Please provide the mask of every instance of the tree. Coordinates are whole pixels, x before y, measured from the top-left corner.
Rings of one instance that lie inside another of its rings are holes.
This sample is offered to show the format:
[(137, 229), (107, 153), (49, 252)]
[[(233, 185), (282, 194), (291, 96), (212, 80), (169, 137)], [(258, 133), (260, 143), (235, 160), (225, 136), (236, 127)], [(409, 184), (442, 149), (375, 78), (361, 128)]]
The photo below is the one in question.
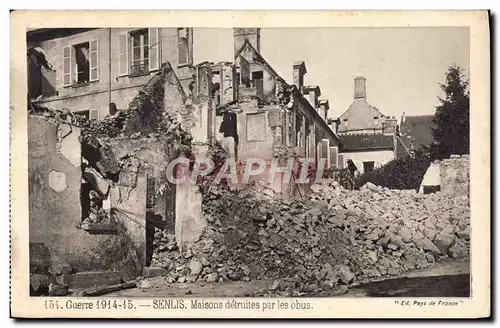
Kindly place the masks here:
[(418, 190), (425, 174), (430, 164), (430, 159), (428, 154), (424, 149), (420, 149), (415, 152), (414, 156), (409, 156), (393, 159), (381, 167), (361, 175), (356, 180), (356, 190), (368, 182), (391, 189), (411, 189)]
[(444, 94), (444, 98), (438, 97), (442, 105), (437, 106), (434, 118), (435, 127), (433, 129), (433, 136), (434, 140), (431, 146), (431, 159), (441, 159), (448, 158), (453, 154), (469, 154), (469, 95), (468, 86), (469, 82), (465, 80), (463, 70), (459, 67), (454, 65), (449, 67), (446, 76), (446, 84), (439, 84)]

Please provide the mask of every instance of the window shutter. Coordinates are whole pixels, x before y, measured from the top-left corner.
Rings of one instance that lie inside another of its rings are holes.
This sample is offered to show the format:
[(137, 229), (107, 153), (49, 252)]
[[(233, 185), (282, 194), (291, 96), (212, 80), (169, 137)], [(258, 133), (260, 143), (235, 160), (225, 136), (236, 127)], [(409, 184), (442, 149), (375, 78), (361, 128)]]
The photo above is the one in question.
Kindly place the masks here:
[(91, 109), (89, 115), (91, 121), (95, 120), (99, 120), (99, 110), (97, 109)]
[(98, 40), (94, 40), (90, 42), (90, 50), (89, 48), (90, 54), (90, 81), (95, 81), (99, 80), (99, 47)]
[(329, 145), (329, 139), (322, 139), (321, 155), (321, 159), (322, 158), (326, 159), (326, 168), (330, 168), (330, 160), (329, 156), (330, 152)]
[(330, 166), (335, 169), (339, 168), (338, 167), (338, 147), (330, 147)]
[(123, 33), (123, 34), (118, 35), (118, 40), (119, 62), (119, 75), (122, 76), (128, 75), (128, 50), (127, 33)]
[(159, 69), (161, 43), (160, 42), (159, 28), (149, 28), (148, 34), (149, 44), (149, 70), (155, 70)]
[(188, 64), (189, 52), (188, 48), (187, 31), (185, 28), (178, 28), (178, 64), (181, 65)]
[(340, 169), (344, 169), (344, 155), (342, 154), (338, 154), (338, 168)]
[(65, 46), (67, 47), (63, 47), (63, 86), (67, 86), (72, 84), (72, 69), (71, 50), (71, 46)]

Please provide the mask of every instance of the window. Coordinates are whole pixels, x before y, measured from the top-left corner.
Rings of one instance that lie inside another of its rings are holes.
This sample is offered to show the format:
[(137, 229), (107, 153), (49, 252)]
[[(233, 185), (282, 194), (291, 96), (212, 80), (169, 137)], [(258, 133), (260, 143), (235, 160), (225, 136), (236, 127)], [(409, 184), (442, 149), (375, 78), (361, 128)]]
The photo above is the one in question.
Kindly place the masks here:
[(142, 29), (144, 30), (135, 31), (130, 34), (131, 63), (131, 70), (130, 74), (133, 75), (143, 74), (149, 72), (149, 34), (147, 29)]
[(254, 71), (256, 72), (252, 72), (251, 85), (251, 86), (256, 88), (257, 96), (259, 99), (264, 100), (263, 97), (263, 72), (261, 71)]
[(343, 123), (346, 128), (348, 127), (348, 122), (349, 124), (348, 119), (343, 119)]
[(99, 110), (97, 109), (89, 109), (91, 110), (86, 110), (74, 112), (74, 115), (77, 116), (82, 117), (88, 120), (99, 120)]
[(75, 68), (75, 72), (76, 74), (75, 79), (77, 83), (89, 83), (90, 72), (89, 67), (90, 69), (89, 60), (90, 62), (89, 55), (89, 43), (88, 42), (74, 46), (76, 63)]
[(371, 172), (374, 170), (374, 161), (370, 161), (368, 162), (363, 162), (363, 165), (364, 173)]
[(374, 118), (374, 124), (377, 125), (378, 125), (379, 121), (379, 119), (376, 115)]
[(66, 86), (84, 84), (99, 80), (99, 54), (98, 39), (90, 41), (63, 47), (63, 85)]
[(89, 120), (90, 116), (89, 110), (84, 110), (86, 111), (79, 111), (74, 113), (75, 116), (79, 116), (84, 118), (88, 120)]
[(119, 68), (119, 76), (129, 76), (145, 75), (152, 71), (159, 69), (160, 57), (161, 41), (158, 28), (148, 28), (144, 29), (140, 29), (118, 35)]
[(191, 64), (191, 60), (190, 47), (189, 43), (190, 41), (189, 32), (190, 32), (188, 28), (178, 28), (177, 30), (178, 46), (178, 65), (186, 65)]

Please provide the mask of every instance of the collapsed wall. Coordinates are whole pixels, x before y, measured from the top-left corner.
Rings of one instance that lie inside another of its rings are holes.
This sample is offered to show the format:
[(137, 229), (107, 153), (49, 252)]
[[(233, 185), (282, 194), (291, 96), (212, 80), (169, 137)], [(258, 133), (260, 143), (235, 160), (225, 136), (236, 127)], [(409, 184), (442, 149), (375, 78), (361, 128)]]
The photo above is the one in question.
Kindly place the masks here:
[(441, 191), (448, 194), (460, 196), (469, 195), (470, 182), (470, 164), (469, 155), (451, 155), (449, 159), (440, 160), (440, 173)]
[[(56, 274), (66, 274), (77, 272), (106, 270), (121, 271), (125, 277), (138, 275), (137, 259), (131, 252), (132, 241), (127, 233), (107, 234), (92, 234), (82, 229), (81, 190), (82, 186), (81, 149), (80, 145), (81, 129), (67, 124), (57, 124), (39, 116), (29, 116), (28, 121), (29, 142), (28, 146), (29, 180), (29, 236), (30, 244), (37, 244), (41, 247), (29, 247), (34, 250), (30, 255), (31, 273), (47, 273), (53, 264)], [(49, 254), (47, 259), (39, 260), (39, 254)], [(36, 249), (42, 250), (37, 254)]]
[(369, 184), (358, 191), (349, 191), (337, 186), (314, 186), (310, 199), (279, 199), (262, 198), (262, 191), (227, 191), (220, 188), (212, 191), (203, 206), (209, 225), (202, 239), (189, 250), (181, 252), (176, 248), (173, 236), (156, 231), (154, 265), (165, 268), (168, 282), (177, 282), (267, 279), (282, 279), (278, 288), (288, 294), (291, 290), (310, 291), (332, 288), (338, 284), (348, 284), (381, 277), (397, 276), (406, 271), (416, 268), (424, 268), (443, 258), (454, 258), (468, 256), (470, 233), (470, 211), (467, 199), (450, 197), (443, 193), (420, 195), (412, 191), (388, 190)]
[[(56, 111), (45, 108), (32, 108), (29, 119), (30, 260), (33, 274), (42, 275), (46, 274), (57, 275), (60, 283), (65, 283), (63, 274), (107, 270), (119, 272), (118, 278), (128, 279), (138, 277), (151, 258), (152, 231), (157, 227), (173, 233), (178, 220), (192, 221), (191, 217), (180, 210), (175, 188), (166, 181), (166, 167), (171, 160), (183, 153), (191, 154), (191, 134), (182, 127), (179, 118), (188, 127), (189, 109), (184, 106), (185, 96), (177, 78), (169, 63), (165, 63), (126, 108), (95, 123), (76, 116), (68, 110)], [(193, 198), (194, 190), (186, 190), (183, 196)], [(55, 264), (58, 268), (56, 274), (49, 271)], [(188, 241), (193, 237), (188, 233)]]

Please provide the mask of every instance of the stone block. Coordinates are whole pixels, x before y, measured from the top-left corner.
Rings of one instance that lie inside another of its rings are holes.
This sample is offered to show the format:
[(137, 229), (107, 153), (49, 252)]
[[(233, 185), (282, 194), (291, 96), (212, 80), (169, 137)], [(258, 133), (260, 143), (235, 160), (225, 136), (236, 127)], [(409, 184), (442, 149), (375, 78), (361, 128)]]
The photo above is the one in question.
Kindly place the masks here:
[(353, 274), (348, 266), (344, 265), (339, 268), (338, 273), (340, 279), (345, 285), (349, 284), (355, 279), (355, 275)]
[(91, 168), (87, 167), (89, 168), (86, 168), (83, 174), (86, 179), (92, 184), (95, 189), (99, 191), (101, 195), (106, 196), (108, 193), (110, 186), (109, 182), (100, 175), (95, 169)]
[(454, 242), (455, 236), (451, 234), (442, 233), (441, 231), (436, 237), (434, 241), (435, 245), (440, 249), (441, 254), (446, 255), (448, 252), (448, 250)]
[(458, 231), (457, 230), (456, 235), (460, 238), (464, 240), (469, 241), (470, 239), (470, 235), (471, 231), (470, 226), (468, 226), (463, 229), (464, 230)]
[(143, 276), (146, 277), (153, 277), (162, 276), (167, 274), (167, 270), (163, 268), (159, 267), (144, 267), (143, 272)]

